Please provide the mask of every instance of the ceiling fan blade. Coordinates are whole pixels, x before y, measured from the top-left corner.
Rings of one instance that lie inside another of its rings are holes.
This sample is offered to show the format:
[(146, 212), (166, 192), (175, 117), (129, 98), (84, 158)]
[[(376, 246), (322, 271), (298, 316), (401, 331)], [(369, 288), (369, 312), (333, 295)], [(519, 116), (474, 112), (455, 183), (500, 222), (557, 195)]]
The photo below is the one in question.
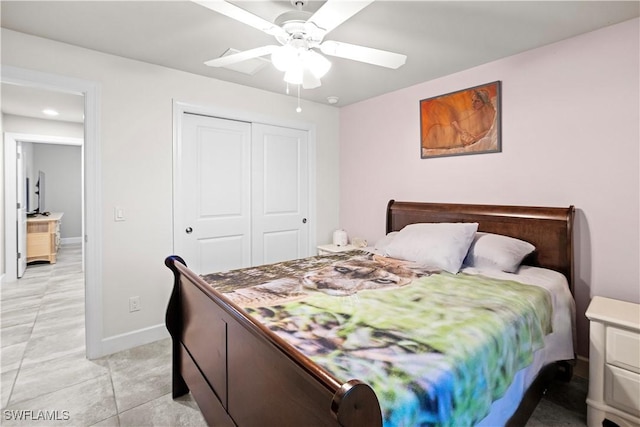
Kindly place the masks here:
[(327, 0), (325, 4), (320, 7), (311, 17), (307, 22), (312, 22), (327, 33), (331, 31), (353, 16), (373, 2), (375, 0), (348, 1), (339, 0)]
[(195, 3), (245, 24), (253, 27), (268, 34), (275, 36), (286, 36), (287, 34), (282, 28), (254, 14), (223, 0), (191, 0)]
[(320, 45), (320, 49), (324, 54), (371, 64), (389, 68), (396, 69), (405, 64), (406, 60), (406, 55), (391, 52), (372, 48), (340, 42), (332, 41), (325, 41)]
[(282, 46), (268, 45), (229, 55), (219, 57), (205, 62), (205, 65), (213, 67), (221, 67), (226, 66), (250, 59), (271, 54)]

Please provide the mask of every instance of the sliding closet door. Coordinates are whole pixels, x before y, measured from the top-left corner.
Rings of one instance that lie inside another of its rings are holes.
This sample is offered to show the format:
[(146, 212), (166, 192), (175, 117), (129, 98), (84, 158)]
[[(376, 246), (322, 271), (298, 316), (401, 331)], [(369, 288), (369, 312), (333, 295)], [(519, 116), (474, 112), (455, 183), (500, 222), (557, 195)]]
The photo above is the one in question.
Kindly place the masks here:
[(174, 214), (176, 219), (175, 234), (176, 253), (184, 258), (190, 268), (198, 274), (251, 266), (251, 123), (190, 114), (183, 114), (181, 146), (178, 151), (179, 163), (176, 179), (179, 195)]
[(309, 256), (308, 250), (309, 228), (308, 221), (309, 189), (308, 162), (308, 135), (307, 131), (253, 123), (252, 128), (252, 260), (254, 265), (265, 264)]

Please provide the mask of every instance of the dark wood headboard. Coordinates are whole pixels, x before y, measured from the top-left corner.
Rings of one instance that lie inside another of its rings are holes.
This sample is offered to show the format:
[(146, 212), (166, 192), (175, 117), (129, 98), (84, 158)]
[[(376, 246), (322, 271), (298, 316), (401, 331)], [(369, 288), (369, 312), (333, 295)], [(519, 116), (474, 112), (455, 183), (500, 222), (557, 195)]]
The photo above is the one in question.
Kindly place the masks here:
[(572, 293), (574, 289), (573, 246), (573, 228), (574, 206), (560, 208), (556, 207), (507, 206), (493, 205), (401, 202), (390, 200), (387, 207), (387, 217), (386, 232), (398, 231), (408, 224), (436, 222), (475, 222), (479, 224), (478, 231), (500, 234), (528, 241), (536, 247), (536, 251), (523, 262), (528, 265), (538, 266), (561, 272), (565, 275)]

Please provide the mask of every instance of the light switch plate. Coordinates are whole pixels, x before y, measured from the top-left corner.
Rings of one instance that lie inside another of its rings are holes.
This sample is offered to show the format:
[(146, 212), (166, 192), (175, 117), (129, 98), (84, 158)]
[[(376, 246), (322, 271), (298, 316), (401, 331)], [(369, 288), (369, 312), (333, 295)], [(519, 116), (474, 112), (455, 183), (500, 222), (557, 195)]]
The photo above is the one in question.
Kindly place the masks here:
[(125, 221), (125, 213), (124, 208), (119, 207), (115, 207), (114, 210), (114, 221)]

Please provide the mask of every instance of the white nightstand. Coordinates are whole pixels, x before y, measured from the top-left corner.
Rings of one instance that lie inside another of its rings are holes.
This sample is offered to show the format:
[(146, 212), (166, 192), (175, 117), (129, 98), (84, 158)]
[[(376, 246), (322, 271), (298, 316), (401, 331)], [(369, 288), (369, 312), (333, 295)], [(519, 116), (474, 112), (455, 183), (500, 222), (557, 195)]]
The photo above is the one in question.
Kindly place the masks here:
[(602, 426), (603, 419), (607, 419), (623, 427), (640, 426), (640, 305), (632, 303), (596, 296), (592, 300), (585, 314), (590, 321), (589, 390), (587, 400), (587, 423), (589, 427)]
[(318, 255), (323, 255), (335, 253), (348, 251), (353, 250), (358, 248), (352, 245), (339, 246), (332, 244), (327, 244), (325, 245), (321, 245), (317, 246)]

